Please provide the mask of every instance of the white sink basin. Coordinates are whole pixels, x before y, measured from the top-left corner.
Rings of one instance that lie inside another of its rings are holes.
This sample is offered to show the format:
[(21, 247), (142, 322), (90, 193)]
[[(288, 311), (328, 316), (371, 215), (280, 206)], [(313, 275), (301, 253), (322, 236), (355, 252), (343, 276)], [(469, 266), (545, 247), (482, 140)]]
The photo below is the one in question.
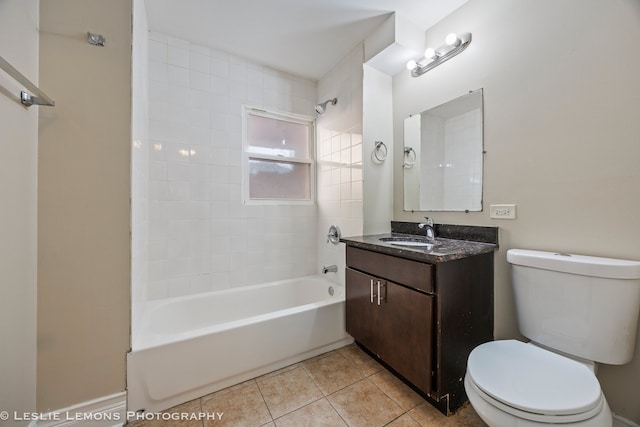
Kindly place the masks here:
[(416, 239), (404, 237), (384, 237), (379, 239), (380, 241), (388, 243), (393, 245), (415, 247), (419, 247), (429, 249), (433, 248), (433, 244), (417, 238)]

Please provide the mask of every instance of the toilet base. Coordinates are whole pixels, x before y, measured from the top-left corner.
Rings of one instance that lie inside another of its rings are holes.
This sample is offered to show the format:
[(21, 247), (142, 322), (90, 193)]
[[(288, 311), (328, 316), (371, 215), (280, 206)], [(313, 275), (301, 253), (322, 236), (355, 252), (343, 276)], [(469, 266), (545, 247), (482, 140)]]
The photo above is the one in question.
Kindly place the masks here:
[[(534, 421), (518, 417), (493, 406), (482, 397), (469, 382), (468, 376), (465, 376), (464, 385), (469, 401), (476, 412), (485, 423), (490, 427), (526, 427), (557, 426), (562, 425)], [(611, 427), (613, 422), (613, 417), (605, 398), (603, 409), (598, 414), (593, 417), (579, 422), (566, 423), (572, 427)]]

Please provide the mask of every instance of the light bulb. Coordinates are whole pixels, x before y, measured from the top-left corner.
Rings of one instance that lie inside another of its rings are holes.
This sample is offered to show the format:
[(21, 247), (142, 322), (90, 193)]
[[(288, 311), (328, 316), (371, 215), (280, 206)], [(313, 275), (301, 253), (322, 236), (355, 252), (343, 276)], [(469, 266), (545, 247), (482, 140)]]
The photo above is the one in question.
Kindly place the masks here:
[(437, 58), (438, 55), (437, 55), (436, 51), (432, 48), (427, 48), (424, 53), (424, 57), (425, 56), (427, 60), (431, 61)]
[(409, 60), (406, 65), (406, 66), (408, 70), (412, 70), (416, 68), (417, 66), (417, 62), (414, 60)]
[(446, 44), (453, 47), (457, 47), (461, 44), (461, 40), (458, 37), (456, 33), (450, 33), (446, 38), (445, 40)]

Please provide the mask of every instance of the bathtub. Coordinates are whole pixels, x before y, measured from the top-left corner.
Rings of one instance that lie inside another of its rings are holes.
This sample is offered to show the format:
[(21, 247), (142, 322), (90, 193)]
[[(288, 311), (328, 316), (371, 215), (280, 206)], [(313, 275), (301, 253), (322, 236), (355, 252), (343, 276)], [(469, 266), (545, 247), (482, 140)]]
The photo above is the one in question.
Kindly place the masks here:
[(156, 412), (340, 347), (354, 341), (345, 331), (344, 287), (321, 276), (309, 276), (301, 278), (151, 302), (134, 312), (136, 328), (133, 335), (132, 350), (127, 356), (127, 411)]

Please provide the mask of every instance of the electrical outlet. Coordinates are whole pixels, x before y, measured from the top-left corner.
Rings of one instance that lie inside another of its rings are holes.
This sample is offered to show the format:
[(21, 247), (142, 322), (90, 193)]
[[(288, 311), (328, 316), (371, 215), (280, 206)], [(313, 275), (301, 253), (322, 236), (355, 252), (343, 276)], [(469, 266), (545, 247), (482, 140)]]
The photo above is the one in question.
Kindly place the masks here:
[(490, 218), (499, 219), (516, 219), (516, 204), (497, 204), (495, 205), (490, 205)]

